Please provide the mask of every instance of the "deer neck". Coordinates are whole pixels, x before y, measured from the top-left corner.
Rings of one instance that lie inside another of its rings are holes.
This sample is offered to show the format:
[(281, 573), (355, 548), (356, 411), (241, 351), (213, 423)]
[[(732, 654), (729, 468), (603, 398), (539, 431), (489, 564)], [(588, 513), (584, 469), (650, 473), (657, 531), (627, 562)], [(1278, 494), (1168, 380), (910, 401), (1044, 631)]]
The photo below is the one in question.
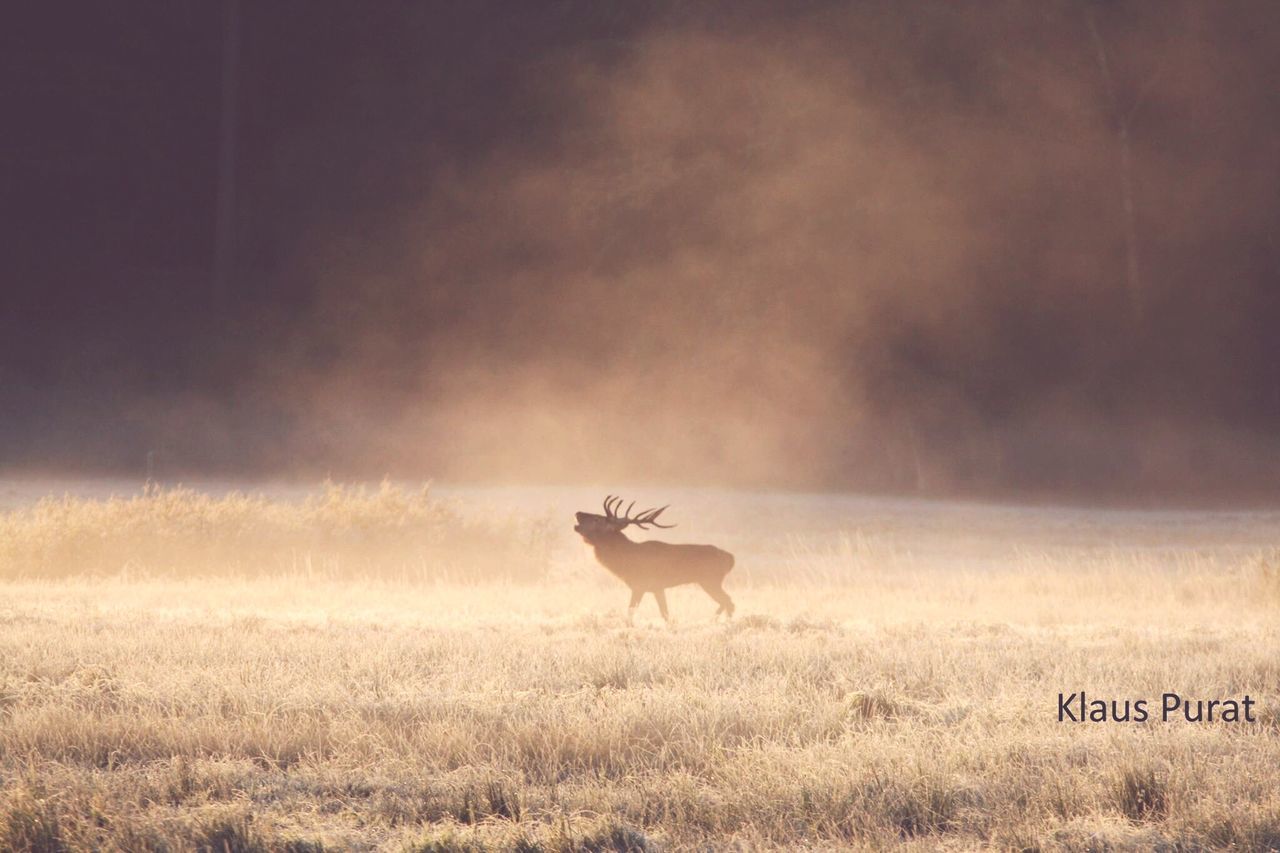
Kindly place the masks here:
[(598, 561), (608, 568), (637, 544), (619, 531), (594, 538), (591, 543)]

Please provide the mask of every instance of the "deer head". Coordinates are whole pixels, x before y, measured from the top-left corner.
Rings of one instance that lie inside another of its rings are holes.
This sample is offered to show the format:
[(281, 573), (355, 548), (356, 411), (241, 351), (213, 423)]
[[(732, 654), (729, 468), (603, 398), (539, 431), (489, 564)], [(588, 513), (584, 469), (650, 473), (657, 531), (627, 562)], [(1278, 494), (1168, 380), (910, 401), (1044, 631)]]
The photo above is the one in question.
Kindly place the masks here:
[(604, 515), (582, 512), (575, 513), (577, 523), (574, 528), (587, 542), (621, 533), (626, 527), (633, 525), (642, 529), (647, 529), (651, 526), (666, 529), (676, 526), (658, 523), (656, 520), (667, 507), (645, 510), (634, 516), (630, 515), (634, 505), (634, 500), (623, 514), (617, 513), (623, 501), (621, 497), (607, 496), (603, 502)]

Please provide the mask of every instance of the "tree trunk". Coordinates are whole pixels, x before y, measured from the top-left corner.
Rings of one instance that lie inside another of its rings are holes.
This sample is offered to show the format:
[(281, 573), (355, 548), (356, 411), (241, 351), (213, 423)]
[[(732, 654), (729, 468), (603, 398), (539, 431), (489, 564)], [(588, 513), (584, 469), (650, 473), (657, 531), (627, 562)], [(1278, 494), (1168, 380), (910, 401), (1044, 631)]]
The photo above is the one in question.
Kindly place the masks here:
[(1090, 9), (1086, 14), (1087, 23), (1105, 86), (1109, 108), (1114, 122), (1118, 145), (1120, 190), (1123, 221), (1122, 229), (1125, 248), (1125, 284), (1131, 313), (1135, 326), (1144, 325), (1145, 309), (1145, 296), (1141, 274), (1133, 172), (1133, 161), (1130, 126), (1131, 117), (1139, 104), (1134, 103), (1127, 111), (1121, 103), (1114, 79), (1108, 54), (1093, 13)]
[(227, 306), (231, 279), (233, 275), (235, 259), (235, 189), (236, 139), (240, 17), (239, 0), (225, 0), (225, 7), (221, 88), (221, 111), (219, 141), (219, 156), (212, 293), (212, 308), (217, 313), (222, 313)]

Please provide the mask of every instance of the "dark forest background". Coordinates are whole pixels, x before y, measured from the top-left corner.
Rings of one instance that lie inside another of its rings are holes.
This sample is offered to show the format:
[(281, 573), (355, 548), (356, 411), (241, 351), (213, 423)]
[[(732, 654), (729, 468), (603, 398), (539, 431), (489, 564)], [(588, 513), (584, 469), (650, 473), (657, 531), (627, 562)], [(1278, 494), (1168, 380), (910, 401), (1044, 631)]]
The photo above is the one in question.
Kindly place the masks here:
[(1146, 500), (1252, 499), (1280, 494), (1280, 5), (1272, 2), (635, 2), (166, 2), (34, 3), (7, 10), (0, 54), (0, 196), (4, 204), (0, 329), (0, 469), (26, 472), (139, 473), (150, 457), (172, 473), (384, 475), (595, 483), (613, 478), (949, 494), (1049, 494)]

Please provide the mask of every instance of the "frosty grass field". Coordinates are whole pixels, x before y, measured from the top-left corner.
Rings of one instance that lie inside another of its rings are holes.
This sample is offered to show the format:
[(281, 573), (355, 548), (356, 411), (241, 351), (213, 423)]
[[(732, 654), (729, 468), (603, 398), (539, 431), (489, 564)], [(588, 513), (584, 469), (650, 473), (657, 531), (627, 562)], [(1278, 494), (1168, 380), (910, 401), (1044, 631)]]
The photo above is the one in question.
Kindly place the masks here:
[[(882, 847), (1100, 850), (1280, 847), (1280, 513), (1092, 511), (832, 496), (631, 489), (644, 505), (669, 503), (677, 528), (652, 537), (719, 544), (738, 556), (726, 586), (740, 608), (731, 625), (712, 623), (713, 603), (696, 587), (670, 594), (675, 626), (665, 627), (647, 598), (634, 629), (625, 628), (626, 589), (596, 564), (571, 530), (571, 511), (598, 507), (602, 491), (570, 489), (258, 488), (212, 483), (146, 491), (126, 483), (0, 482), (0, 850), (577, 850)], [(1083, 690), (1102, 699), (1253, 696), (1257, 723), (1059, 723), (1058, 693)]]

